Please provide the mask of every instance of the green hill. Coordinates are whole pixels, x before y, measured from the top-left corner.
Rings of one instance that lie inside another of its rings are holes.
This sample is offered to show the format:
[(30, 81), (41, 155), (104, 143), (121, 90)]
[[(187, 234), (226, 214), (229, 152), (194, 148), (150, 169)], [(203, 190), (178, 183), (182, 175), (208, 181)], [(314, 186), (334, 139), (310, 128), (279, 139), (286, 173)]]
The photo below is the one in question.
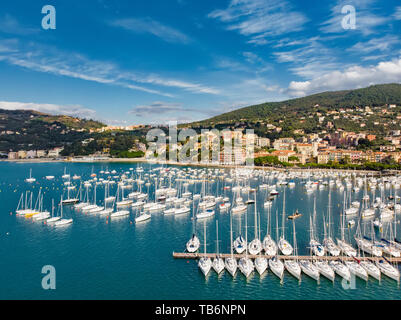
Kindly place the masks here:
[(344, 107), (369, 106), (373, 107), (378, 106), (383, 106), (387, 104), (394, 104), (401, 105), (401, 84), (382, 84), (360, 89), (321, 93), (301, 98), (293, 99), (280, 102), (269, 102), (257, 105), (247, 107), (219, 115), (209, 119), (185, 125), (185, 126), (200, 127), (204, 126), (208, 127), (220, 124), (227, 124), (240, 121), (248, 121), (265, 120), (274, 121), (278, 119), (286, 119), (292, 116), (298, 117), (307, 115), (317, 110), (314, 106), (319, 105), (318, 110), (323, 111), (335, 110)]
[(81, 119), (62, 115), (58, 116), (50, 115), (30, 110), (6, 110), (0, 109), (0, 150), (3, 151), (15, 150), (48, 149), (59, 146), (64, 146), (86, 138), (90, 135), (89, 130), (93, 128), (100, 128), (104, 126), (102, 123), (92, 120)]

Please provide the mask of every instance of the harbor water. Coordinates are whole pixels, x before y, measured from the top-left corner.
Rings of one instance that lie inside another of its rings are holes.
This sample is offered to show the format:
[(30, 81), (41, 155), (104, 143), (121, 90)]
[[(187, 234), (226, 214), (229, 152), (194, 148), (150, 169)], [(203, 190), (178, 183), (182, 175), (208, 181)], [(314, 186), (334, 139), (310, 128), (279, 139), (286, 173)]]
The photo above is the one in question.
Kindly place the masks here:
[[(161, 212), (152, 213), (151, 219), (143, 223), (135, 223), (136, 211), (131, 208), (129, 216), (116, 219), (94, 214), (86, 214), (64, 205), (63, 216), (73, 218), (73, 224), (60, 228), (15, 214), (21, 194), (29, 190), (33, 192), (35, 201), (40, 188), (43, 196), (43, 207), (50, 211), (53, 198), (56, 204), (65, 192), (62, 176), (65, 171), (72, 176), (76, 174), (89, 181), (92, 172), (101, 177), (100, 170), (116, 170), (118, 175), (131, 170), (135, 176), (138, 164), (126, 163), (17, 163), (1, 162), (0, 170), (0, 299), (220, 299), (280, 299), (284, 300), (303, 299), (401, 299), (399, 283), (382, 275), (381, 283), (370, 277), (367, 282), (357, 278), (352, 286), (346, 286), (338, 275), (333, 283), (321, 277), (319, 283), (303, 274), (300, 282), (286, 272), (282, 283), (269, 269), (261, 278), (256, 272), (247, 279), (239, 272), (233, 279), (227, 271), (218, 276), (213, 270), (206, 279), (199, 269), (196, 260), (173, 260), (172, 252), (184, 252), (186, 243), (192, 235), (193, 223), (192, 203), (190, 213), (178, 216), (165, 215)], [(324, 226), (323, 217), (327, 218), (329, 187), (318, 188), (312, 193), (305, 193), (305, 179), (294, 178), (295, 187), (275, 186), (279, 194), (273, 201), (271, 212), (271, 234), (276, 238), (276, 214), (281, 229), (282, 221), (284, 187), (286, 191), (286, 216), (298, 210), (303, 215), (295, 220), (298, 251), (300, 255), (309, 255), (309, 220), (316, 199), (316, 236), (322, 242)], [(230, 253), (230, 211), (221, 213), (217, 206), (215, 216), (204, 221), (196, 221), (196, 232), (201, 242), (200, 252), (204, 251), (204, 222), (206, 226), (207, 253), (216, 252), (216, 220), (219, 221), (219, 248), (222, 253)], [(250, 179), (250, 186), (257, 189), (257, 210), (260, 214), (260, 225), (262, 240), (266, 233), (268, 212), (263, 204), (267, 197), (268, 190), (260, 190), (261, 178)], [(340, 214), (343, 205), (344, 193), (333, 186), (331, 194), (332, 233), (340, 238)], [(227, 196), (232, 203), (233, 195), (231, 190), (224, 191), (223, 185), (234, 187), (234, 182), (228, 183), (216, 177), (206, 188), (207, 194)], [(42, 268), (47, 265), (55, 266), (56, 274), (56, 290), (46, 290), (42, 289)], [(254, 226), (255, 222), (254, 205), (248, 205), (247, 217), (249, 242), (255, 237)], [(242, 232), (245, 236), (245, 214), (233, 215), (233, 239), (239, 235), (239, 220), (242, 216)], [(292, 245), (292, 221), (285, 218), (285, 236)], [(149, 182), (144, 175), (161, 165), (143, 163), (142, 180)], [(142, 186), (142, 192), (148, 192), (150, 200), (154, 200), (155, 182), (150, 180), (151, 186)], [(201, 194), (202, 183), (189, 184), (188, 191)], [(359, 192), (351, 192), (352, 201), (361, 201), (365, 191), (362, 187)], [(99, 185), (97, 189), (98, 205), (103, 203), (104, 187)], [(347, 228), (344, 233), (352, 240), (357, 227), (357, 222), (353, 227)], [(372, 227), (370, 219), (360, 227), (369, 234)], [(32, 183), (25, 182), (31, 168), (36, 181)], [(394, 195), (394, 189), (385, 187), (384, 196)], [(116, 194), (117, 183), (109, 189), (112, 195)], [(169, 187), (169, 180), (165, 178), (161, 185)], [(188, 169), (188, 167), (174, 167), (164, 166), (163, 171), (167, 168)], [(79, 188), (80, 180), (70, 180)], [(401, 226), (397, 224), (397, 234), (401, 235)], [(244, 200), (248, 199), (248, 193), (241, 193)], [(55, 176), (54, 180), (44, 179), (49, 175)], [(192, 170), (208, 170), (195, 166)], [(263, 183), (274, 184), (275, 180), (267, 181)], [(375, 229), (376, 237), (380, 237), (379, 231)], [(381, 195), (377, 188), (376, 197)], [(151, 171), (156, 175), (161, 171)], [(173, 188), (177, 186), (173, 179)], [(371, 200), (373, 195), (369, 189)]]

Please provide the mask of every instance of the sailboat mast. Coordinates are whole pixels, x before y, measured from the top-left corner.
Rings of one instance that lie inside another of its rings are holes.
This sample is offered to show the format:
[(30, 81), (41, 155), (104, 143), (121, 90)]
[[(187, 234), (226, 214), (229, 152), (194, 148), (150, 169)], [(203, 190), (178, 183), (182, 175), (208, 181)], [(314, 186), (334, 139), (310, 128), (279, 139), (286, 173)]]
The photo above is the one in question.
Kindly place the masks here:
[(204, 220), (204, 255), (206, 259), (206, 223)]
[(284, 187), (283, 204), (282, 222), (282, 238), (285, 239), (285, 206), (286, 192), (286, 188)]
[(255, 202), (254, 205), (255, 225), (254, 229), (255, 231), (255, 239), (259, 238), (258, 237), (258, 231), (257, 214), (256, 197), (256, 191), (254, 194), (254, 198)]
[(232, 214), (230, 211), (230, 244), (231, 256), (233, 259), (233, 237), (232, 222)]
[(219, 240), (218, 235), (218, 220), (216, 220), (216, 236), (217, 248), (216, 253), (217, 251), (217, 256), (219, 256), (219, 242), (218, 238)]

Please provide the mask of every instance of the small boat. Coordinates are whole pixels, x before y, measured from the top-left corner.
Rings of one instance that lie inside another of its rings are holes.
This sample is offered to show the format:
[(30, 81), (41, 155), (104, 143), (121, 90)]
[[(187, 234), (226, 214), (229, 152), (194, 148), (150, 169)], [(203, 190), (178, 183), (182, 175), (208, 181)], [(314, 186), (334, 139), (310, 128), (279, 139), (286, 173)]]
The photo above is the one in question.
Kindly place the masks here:
[(215, 211), (211, 209), (208, 209), (202, 212), (197, 214), (196, 217), (198, 219), (203, 219), (211, 217), (215, 215)]
[(288, 217), (288, 219), (293, 220), (301, 217), (302, 215), (297, 209), (296, 212), (292, 215)]
[(135, 218), (135, 222), (137, 223), (146, 221), (150, 219), (151, 219), (151, 214), (143, 212), (143, 213), (139, 215), (139, 216)]
[(60, 219), (53, 224), (57, 227), (64, 226), (72, 224), (73, 220), (74, 219), (64, 219), (63, 216), (63, 198), (61, 197), (60, 207), (61, 213)]
[(29, 178), (25, 179), (26, 182), (31, 183), (35, 182), (36, 180), (36, 179), (32, 177), (32, 169), (30, 169), (30, 174)]

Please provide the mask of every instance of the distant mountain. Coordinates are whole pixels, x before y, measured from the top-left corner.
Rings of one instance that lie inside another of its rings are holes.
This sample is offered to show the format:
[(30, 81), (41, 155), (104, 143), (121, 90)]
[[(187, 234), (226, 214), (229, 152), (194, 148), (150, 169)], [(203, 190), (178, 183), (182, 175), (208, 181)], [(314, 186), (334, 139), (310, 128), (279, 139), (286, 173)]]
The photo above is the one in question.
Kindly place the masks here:
[(0, 109), (0, 151), (42, 149), (47, 149), (72, 143), (84, 139), (89, 136), (89, 130), (93, 128), (100, 128), (106, 125), (96, 121), (61, 115), (57, 116), (46, 114), (30, 110), (8, 110)]
[(208, 127), (220, 124), (227, 124), (240, 121), (249, 121), (264, 120), (275, 121), (279, 119), (285, 119), (292, 116), (298, 117), (315, 111), (314, 106), (319, 105), (319, 110), (324, 111), (334, 110), (342, 107), (371, 106), (383, 106), (387, 104), (394, 104), (401, 105), (401, 84), (385, 84), (383, 85), (376, 85), (361, 89), (319, 93), (310, 96), (278, 102), (269, 102), (258, 105), (250, 106), (216, 116), (206, 120), (184, 125), (184, 126), (201, 127)]

